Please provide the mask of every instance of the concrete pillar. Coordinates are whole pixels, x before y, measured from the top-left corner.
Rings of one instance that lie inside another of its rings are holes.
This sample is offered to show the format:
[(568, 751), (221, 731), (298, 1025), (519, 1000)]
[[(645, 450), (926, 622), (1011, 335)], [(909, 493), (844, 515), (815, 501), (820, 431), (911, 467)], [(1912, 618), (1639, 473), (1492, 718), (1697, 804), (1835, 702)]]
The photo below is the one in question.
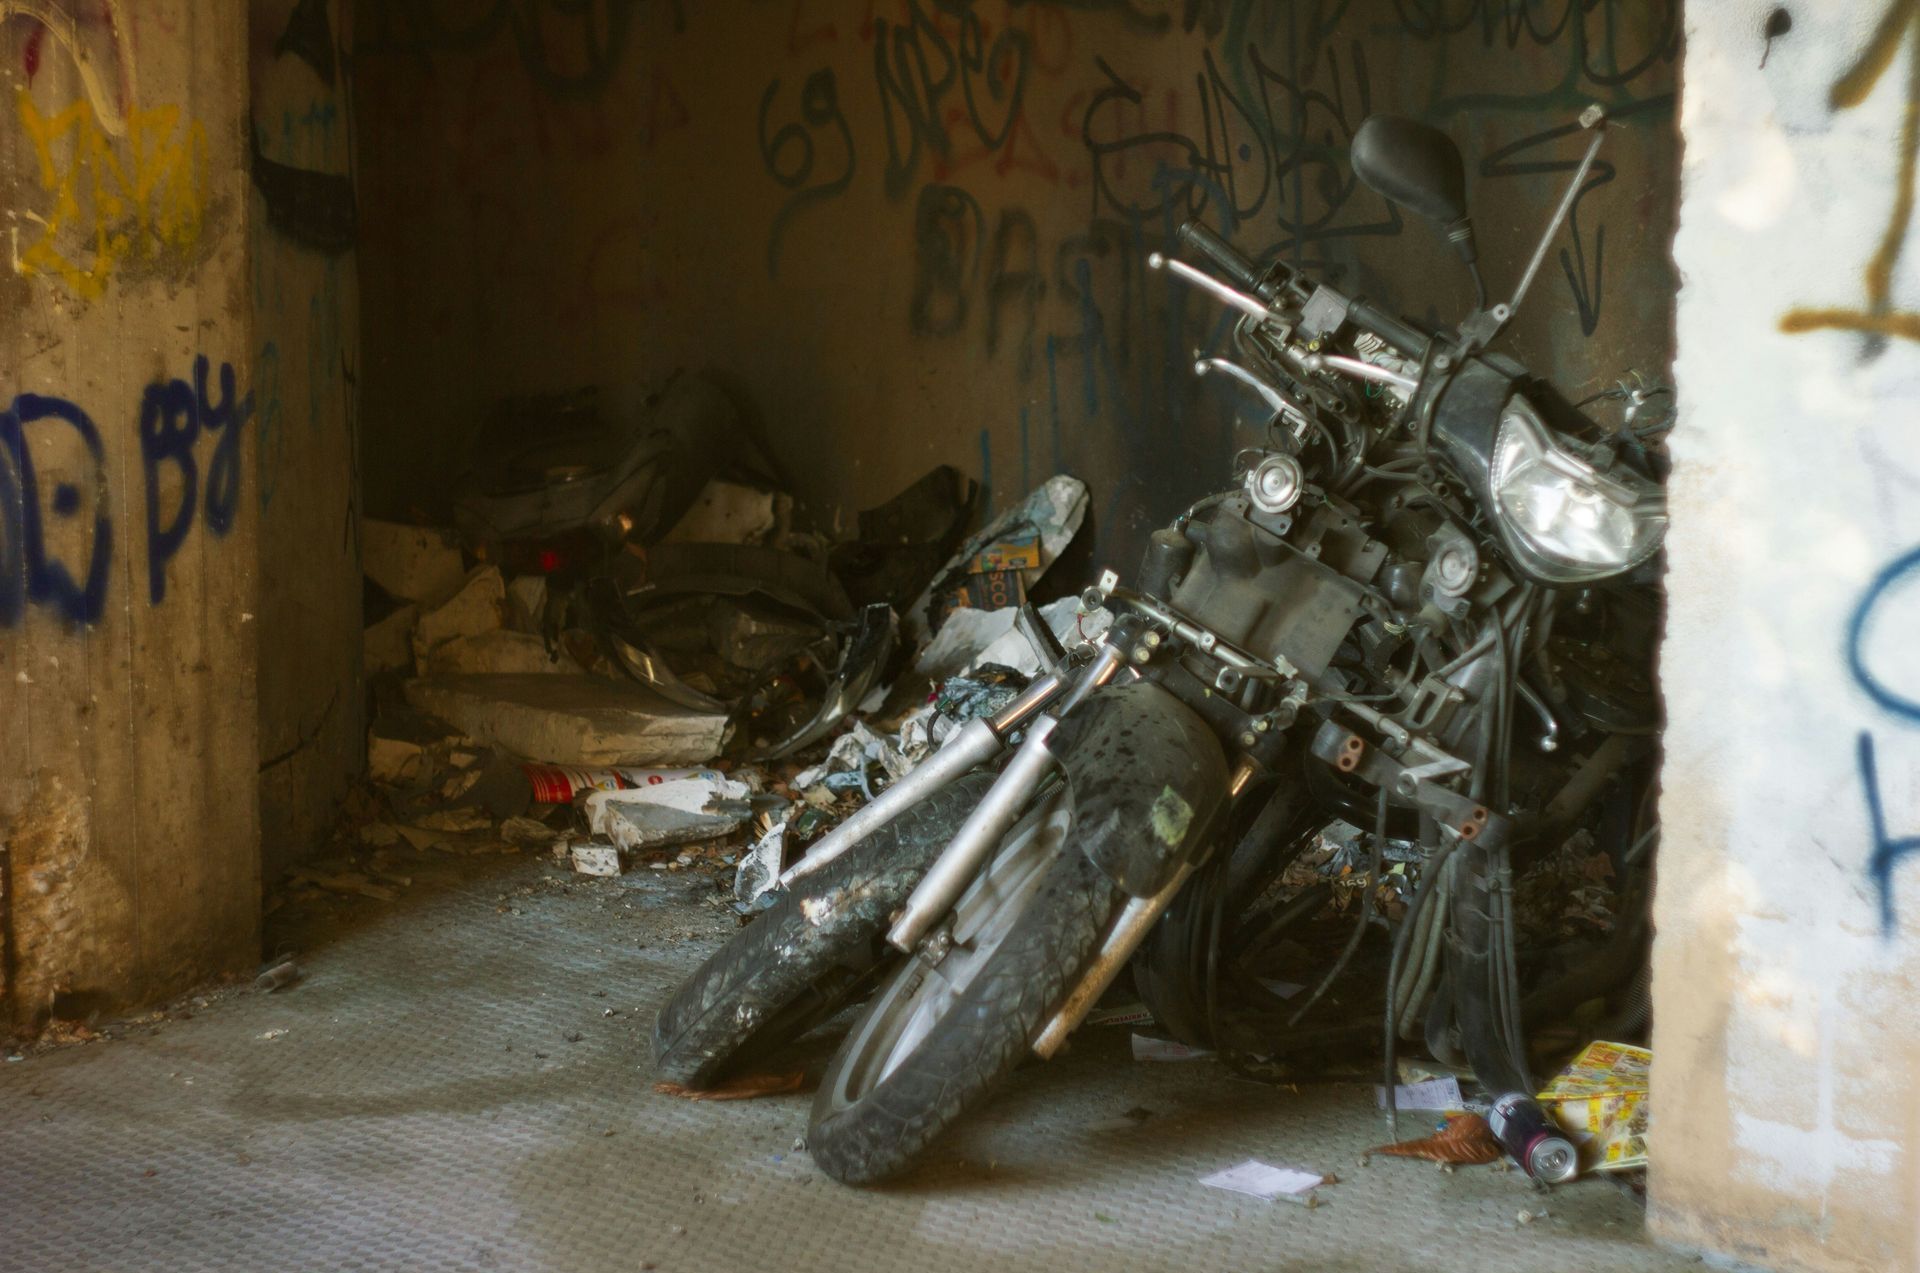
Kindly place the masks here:
[(1656, 939), (1651, 1218), (1661, 1237), (1777, 1268), (1911, 1269), (1920, 1258), (1915, 1201), (1920, 1182), (1920, 1002), (1920, 872), (1908, 858), (1920, 840), (1920, 335), (1920, 249), (1911, 235), (1920, 86), (1920, 7), (1911, 0), (1825, 0), (1820, 5), (1689, 5), (1682, 110), (1684, 172), (1675, 259), (1680, 271), (1669, 630), (1661, 670), (1669, 707)]
[(244, 9), (215, 0), (0, 0), (0, 191), (6, 258), (0, 274), (0, 687), (0, 1025), (82, 1015), (161, 996), (257, 959), (259, 899), (257, 807), (255, 405), (247, 250), (246, 29)]
[(346, 0), (250, 0), (253, 156), (251, 230), (257, 420), (250, 500), (259, 520), (261, 572), (258, 624), (264, 656), (259, 669), (259, 776), (263, 874), (270, 880), (323, 842), (337, 820), (340, 801), (364, 765), (365, 747), (360, 683), (362, 591), (359, 548), (358, 299), (355, 252), (359, 215), (351, 163), (351, 7)]

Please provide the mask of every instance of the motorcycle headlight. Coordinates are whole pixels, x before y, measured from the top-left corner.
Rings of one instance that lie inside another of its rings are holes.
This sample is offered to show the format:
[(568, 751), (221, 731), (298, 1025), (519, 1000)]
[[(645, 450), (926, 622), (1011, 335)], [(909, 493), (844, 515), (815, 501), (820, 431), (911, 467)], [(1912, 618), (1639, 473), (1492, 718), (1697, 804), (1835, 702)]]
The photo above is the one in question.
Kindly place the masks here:
[(1514, 397), (1507, 405), (1495, 443), (1490, 477), (1496, 513), (1524, 568), (1547, 582), (1587, 582), (1622, 573), (1648, 559), (1658, 548), (1667, 527), (1666, 498), (1658, 486), (1627, 468), (1602, 473), (1548, 429), (1524, 398)]

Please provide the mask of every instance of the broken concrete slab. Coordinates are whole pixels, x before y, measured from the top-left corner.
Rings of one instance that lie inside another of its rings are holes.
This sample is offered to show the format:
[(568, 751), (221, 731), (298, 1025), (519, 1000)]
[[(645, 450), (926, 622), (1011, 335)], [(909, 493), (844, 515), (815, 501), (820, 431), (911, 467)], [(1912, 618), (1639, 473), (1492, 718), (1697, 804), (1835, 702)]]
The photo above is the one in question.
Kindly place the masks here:
[(436, 764), (432, 751), (448, 741), (449, 732), (442, 723), (423, 713), (395, 706), (384, 710), (367, 726), (369, 774), (376, 781), (391, 785), (409, 785), (430, 777)]
[(465, 673), (485, 674), (506, 673), (580, 673), (583, 669), (562, 650), (557, 659), (550, 657), (543, 637), (527, 632), (500, 628), (452, 638), (429, 650), (420, 661), (422, 674)]
[(497, 630), (503, 626), (505, 611), (505, 587), (500, 571), (494, 566), (480, 566), (467, 575), (465, 584), (441, 605), (421, 615), (413, 631), (413, 649), (417, 660), (423, 667), (429, 654), (452, 639)]
[(586, 675), (517, 673), (440, 675), (412, 680), (406, 686), (407, 701), (472, 737), (522, 757), (563, 765), (685, 764), (703, 762), (718, 753), (725, 735), (727, 716), (683, 707), (640, 685), (614, 682)]
[(373, 781), (388, 785), (400, 785), (408, 783), (419, 777), (425, 762), (423, 745), (412, 740), (380, 736), (377, 732), (370, 732), (368, 744), (368, 773)]
[(696, 770), (658, 782), (632, 788), (593, 792), (585, 800), (589, 830), (598, 835), (604, 835), (624, 850), (636, 851), (713, 838), (731, 833), (752, 816), (749, 785), (709, 770)]
[(619, 876), (622, 871), (619, 849), (611, 845), (576, 844), (570, 847), (570, 856), (573, 869), (580, 874), (605, 877)]
[(363, 573), (392, 596), (428, 607), (438, 606), (461, 589), (467, 575), (459, 546), (451, 531), (364, 518), (359, 522)]
[(540, 633), (548, 593), (548, 581), (545, 575), (522, 575), (514, 578), (507, 585), (507, 619), (509, 627), (529, 633)]
[(363, 662), (366, 675), (372, 676), (385, 671), (410, 668), (413, 664), (412, 633), (420, 612), (418, 605), (409, 603), (363, 630)]

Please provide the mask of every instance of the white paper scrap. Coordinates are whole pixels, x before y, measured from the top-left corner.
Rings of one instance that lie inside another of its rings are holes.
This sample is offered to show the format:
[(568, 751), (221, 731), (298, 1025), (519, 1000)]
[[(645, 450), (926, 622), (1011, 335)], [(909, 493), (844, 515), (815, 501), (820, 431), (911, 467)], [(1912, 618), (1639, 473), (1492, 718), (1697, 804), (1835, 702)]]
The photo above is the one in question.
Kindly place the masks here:
[(1210, 1056), (1211, 1052), (1174, 1041), (1133, 1034), (1131, 1038), (1132, 1053), (1136, 1061), (1168, 1062), (1193, 1060)]
[(1127, 1025), (1150, 1024), (1154, 1019), (1151, 1013), (1140, 1002), (1109, 1008), (1097, 1009), (1087, 1015), (1085, 1025)]
[(1203, 1178), (1198, 1182), (1204, 1186), (1232, 1191), (1270, 1201), (1283, 1195), (1299, 1195), (1320, 1185), (1323, 1181), (1323, 1175), (1296, 1168), (1272, 1166), (1253, 1159)]
[[(1395, 1103), (1398, 1110), (1423, 1110), (1456, 1111), (1465, 1108), (1457, 1077), (1448, 1076), (1410, 1084), (1395, 1085)], [(1377, 1104), (1380, 1109), (1386, 1108), (1386, 1088), (1376, 1085)]]

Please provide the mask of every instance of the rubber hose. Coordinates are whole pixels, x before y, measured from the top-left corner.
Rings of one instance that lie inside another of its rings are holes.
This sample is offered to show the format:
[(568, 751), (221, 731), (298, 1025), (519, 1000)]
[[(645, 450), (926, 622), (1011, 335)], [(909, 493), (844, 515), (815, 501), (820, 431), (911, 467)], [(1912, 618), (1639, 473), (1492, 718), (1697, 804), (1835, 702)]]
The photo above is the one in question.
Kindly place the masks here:
[(1419, 959), (1413, 979), (1400, 995), (1397, 1007), (1396, 1027), (1402, 1037), (1412, 1040), (1420, 1036), (1423, 1016), (1421, 1005), (1432, 992), (1439, 973), (1444, 927), (1443, 917), (1448, 904), (1449, 886), (1443, 878), (1437, 886), (1434, 901), (1421, 916), (1424, 932), (1417, 932), (1415, 938)]
[[(1429, 903), (1441, 874), (1451, 857), (1465, 841), (1456, 839), (1447, 845), (1432, 859), (1416, 891), (1409, 913), (1396, 934), (1390, 961), (1386, 989), (1389, 1004), (1394, 996), (1414, 927), (1413, 920)], [(1393, 1016), (1390, 1011), (1383, 1014), (1384, 1054), (1384, 1075), (1389, 1123), (1397, 1135), (1397, 1108), (1394, 1095), (1397, 1079), (1395, 1063), (1398, 1039)]]
[(1456, 1009), (1463, 1049), (1480, 1080), (1495, 1094), (1529, 1089), (1525, 1078), (1515, 1067), (1500, 1026), (1495, 977), (1497, 935), (1494, 930), (1494, 907), (1488, 863), (1483, 853), (1479, 861), (1469, 860), (1461, 886), (1453, 900), (1448, 950)]

